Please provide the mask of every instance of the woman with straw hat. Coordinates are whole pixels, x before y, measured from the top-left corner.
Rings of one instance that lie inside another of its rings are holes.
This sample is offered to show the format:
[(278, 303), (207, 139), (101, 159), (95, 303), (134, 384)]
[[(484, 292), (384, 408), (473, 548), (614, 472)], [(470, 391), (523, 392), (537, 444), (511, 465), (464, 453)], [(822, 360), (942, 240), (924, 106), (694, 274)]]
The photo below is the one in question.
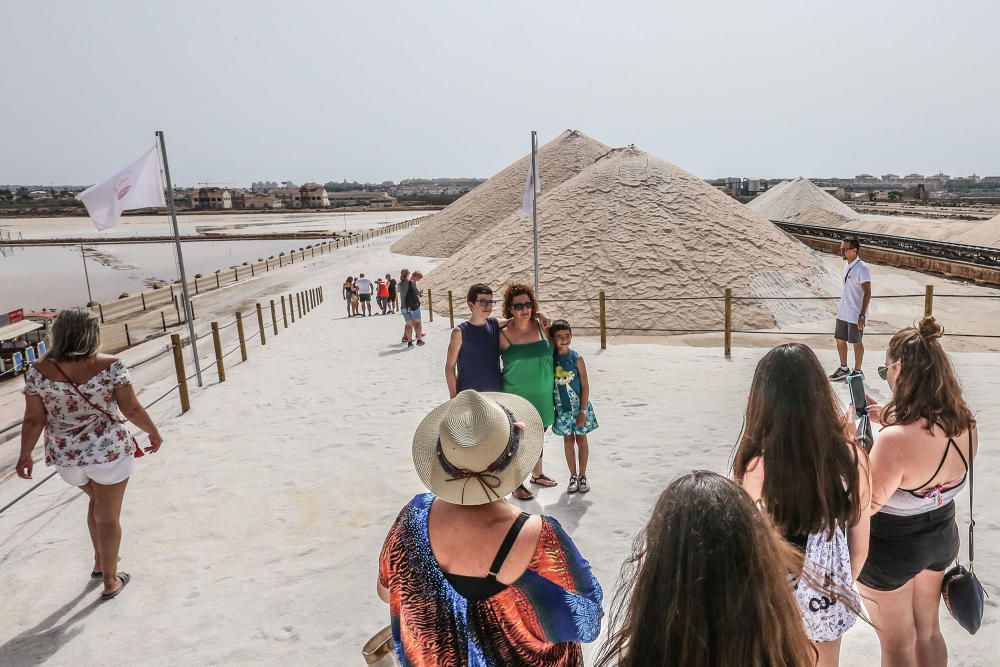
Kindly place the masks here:
[(531, 471), (541, 451), (543, 432), (541, 417), (529, 401), (514, 395), (467, 390), (432, 411), (420, 424), (414, 436), (412, 452), (416, 472), (430, 493), (418, 495), (402, 510), (387, 536), (380, 558), (378, 592), (389, 605), (396, 652), (402, 664), (464, 664), (488, 667), (515, 664), (565, 666), (583, 664), (580, 643), (595, 640), (600, 630), (602, 590), (585, 560), (555, 518), (527, 515), (504, 500)]

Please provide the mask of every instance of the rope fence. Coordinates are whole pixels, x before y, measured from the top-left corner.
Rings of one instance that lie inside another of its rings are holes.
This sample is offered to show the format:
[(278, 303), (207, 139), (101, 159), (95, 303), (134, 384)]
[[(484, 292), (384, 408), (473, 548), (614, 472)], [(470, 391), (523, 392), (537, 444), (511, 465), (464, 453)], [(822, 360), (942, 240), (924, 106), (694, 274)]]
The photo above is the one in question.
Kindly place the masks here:
[[(200, 371), (205, 372), (213, 368), (217, 368), (220, 383), (226, 380), (223, 360), (238, 351), (242, 353), (243, 361), (247, 361), (247, 343), (259, 338), (261, 347), (266, 345), (265, 325), (261, 319), (259, 330), (250, 335), (245, 335), (243, 326), (246, 319), (255, 313), (248, 315), (236, 312), (232, 322), (223, 326), (216, 322), (211, 323), (211, 331), (195, 337), (199, 340), (211, 335), (215, 343), (215, 359)], [(190, 410), (190, 398), (187, 383), (198, 374), (185, 375), (184, 347), (190, 345), (190, 340), (182, 340), (180, 334), (171, 334), (171, 343), (166, 349), (130, 366), (130, 370), (153, 360), (167, 353), (173, 353), (176, 378), (177, 382), (158, 397), (143, 406), (146, 410), (166, 399), (176, 391), (180, 401), (182, 414)], [(322, 286), (299, 291), (294, 295), (302, 300), (303, 305), (302, 318), (308, 315), (311, 310), (323, 303), (325, 298)], [(219, 330), (236, 325), (238, 345), (227, 352), (222, 354)], [(1, 514), (31, 493), (58, 473), (53, 472), (0, 509)], [(22, 419), (0, 428), (0, 435), (22, 425)], [(257, 302), (255, 306), (257, 313), (263, 307)], [(273, 336), (280, 330), (275, 326)]]
[[(607, 349), (607, 332), (682, 334), (723, 334), (724, 353), (727, 358), (731, 356), (732, 335), (831, 336), (830, 331), (790, 331), (774, 329), (741, 329), (733, 327), (733, 303), (777, 301), (816, 301), (823, 302), (839, 300), (840, 296), (776, 296), (734, 295), (728, 287), (722, 294), (672, 297), (608, 297), (603, 289), (594, 297), (537, 299), (539, 304), (577, 303), (596, 303), (598, 307), (598, 324), (574, 325), (574, 329), (600, 332), (601, 348)], [(629, 302), (645, 303), (654, 302), (722, 302), (721, 314), (723, 325), (717, 328), (671, 328), (628, 326), (608, 326), (608, 302), (616, 303)], [(924, 299), (924, 316), (932, 316), (934, 299), (977, 299), (1000, 300), (1000, 291), (996, 294), (935, 294), (933, 285), (927, 285), (923, 294), (898, 294), (873, 296), (873, 300)], [(944, 336), (973, 339), (1000, 339), (1000, 334), (953, 332), (946, 331)], [(448, 314), (451, 328), (455, 326), (455, 307), (453, 294), (462, 292), (447, 289)], [(433, 290), (427, 289), (427, 309), (429, 313), (429, 321), (433, 322)], [(895, 332), (870, 331), (866, 327), (865, 335), (871, 337), (893, 336)]]

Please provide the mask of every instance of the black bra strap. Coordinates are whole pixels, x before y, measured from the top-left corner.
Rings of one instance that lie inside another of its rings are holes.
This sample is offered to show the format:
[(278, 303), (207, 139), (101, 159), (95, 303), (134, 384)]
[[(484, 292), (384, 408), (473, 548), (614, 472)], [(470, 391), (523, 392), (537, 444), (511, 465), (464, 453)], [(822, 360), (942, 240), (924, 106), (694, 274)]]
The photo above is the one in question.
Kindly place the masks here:
[(521, 529), (526, 521), (531, 516), (523, 511), (517, 518), (508, 531), (497, 553), (486, 578), (491, 581), (496, 581), (496, 577), (517, 538)]
[[(909, 493), (918, 497), (917, 492), (926, 489), (937, 476), (940, 472), (952, 447), (956, 449), (961, 457), (961, 452), (953, 438), (949, 438), (944, 453), (940, 461), (938, 466), (927, 482), (912, 489), (907, 489), (900, 487), (900, 490)], [(968, 465), (966, 462), (966, 470), (968, 470)], [(965, 463), (964, 455), (963, 458), (963, 463)]]

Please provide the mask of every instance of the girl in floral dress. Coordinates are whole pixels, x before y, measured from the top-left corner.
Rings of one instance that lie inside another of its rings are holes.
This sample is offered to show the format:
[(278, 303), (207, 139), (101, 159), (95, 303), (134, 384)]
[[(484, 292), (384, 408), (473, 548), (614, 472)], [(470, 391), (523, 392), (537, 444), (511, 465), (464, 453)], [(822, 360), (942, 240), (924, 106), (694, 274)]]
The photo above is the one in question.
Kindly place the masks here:
[(571, 349), (572, 329), (566, 320), (555, 320), (550, 327), (550, 334), (555, 346), (555, 384), (554, 389), (555, 421), (552, 428), (554, 433), (564, 437), (564, 449), (571, 476), (567, 489), (568, 493), (586, 493), (591, 489), (587, 477), (587, 466), (589, 455), (588, 434), (599, 426), (589, 398), (590, 389), (586, 366), (582, 355)]

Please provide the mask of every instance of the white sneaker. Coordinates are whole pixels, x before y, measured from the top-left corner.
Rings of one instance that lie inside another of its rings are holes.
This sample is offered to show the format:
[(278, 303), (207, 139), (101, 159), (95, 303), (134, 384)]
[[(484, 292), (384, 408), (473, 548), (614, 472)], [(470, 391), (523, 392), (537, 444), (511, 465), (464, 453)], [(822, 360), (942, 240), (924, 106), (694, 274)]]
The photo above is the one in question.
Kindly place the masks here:
[(587, 480), (586, 476), (581, 476), (578, 482), (577, 489), (579, 493), (585, 493), (590, 491), (590, 487)]
[(576, 493), (578, 490), (578, 476), (571, 476), (567, 489), (567, 493)]

